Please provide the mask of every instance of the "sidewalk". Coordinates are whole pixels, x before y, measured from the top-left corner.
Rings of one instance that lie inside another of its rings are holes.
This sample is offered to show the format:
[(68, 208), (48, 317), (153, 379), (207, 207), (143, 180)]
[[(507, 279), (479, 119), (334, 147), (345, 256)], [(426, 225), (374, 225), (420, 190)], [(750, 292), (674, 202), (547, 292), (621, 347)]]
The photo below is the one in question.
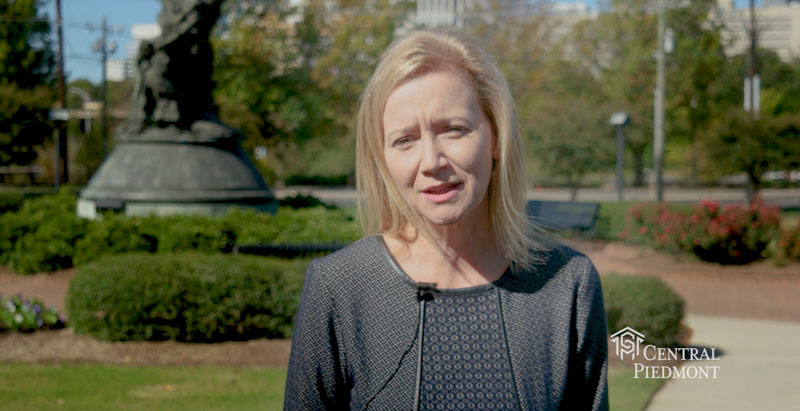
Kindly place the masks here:
[[(800, 340), (800, 324), (765, 320), (751, 320), (704, 316), (688, 314), (686, 318), (687, 323), (694, 331), (691, 344), (718, 348), (723, 351), (719, 361), (705, 361), (702, 365), (719, 365), (719, 379), (671, 379), (653, 398), (647, 411), (728, 409), (735, 410), (778, 410), (797, 409), (800, 392), (797, 376), (800, 371), (800, 350), (797, 345)], [(700, 365), (698, 361), (689, 365)]]

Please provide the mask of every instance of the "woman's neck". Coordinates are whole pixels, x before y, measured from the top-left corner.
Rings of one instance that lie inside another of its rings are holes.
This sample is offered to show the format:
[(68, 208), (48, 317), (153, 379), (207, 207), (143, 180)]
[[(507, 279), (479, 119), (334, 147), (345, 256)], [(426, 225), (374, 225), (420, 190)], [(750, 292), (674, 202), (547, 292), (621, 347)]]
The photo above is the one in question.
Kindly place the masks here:
[(426, 237), (412, 227), (408, 227), (403, 236), (393, 236), (383, 235), (390, 252), (406, 273), (416, 282), (435, 282), (439, 288), (463, 288), (493, 282), (500, 278), (510, 263), (505, 257), (495, 242), (487, 218), (485, 222), (474, 221), (469, 224), (456, 224), (434, 227), (433, 239)]

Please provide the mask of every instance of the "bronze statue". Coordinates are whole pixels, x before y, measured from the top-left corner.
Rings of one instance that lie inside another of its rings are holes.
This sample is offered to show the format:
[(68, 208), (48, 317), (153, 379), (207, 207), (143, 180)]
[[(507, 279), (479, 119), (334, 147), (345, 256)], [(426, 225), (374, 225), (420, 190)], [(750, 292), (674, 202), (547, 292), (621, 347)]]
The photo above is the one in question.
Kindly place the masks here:
[(190, 131), (209, 137), (230, 137), (234, 131), (220, 123), (217, 114), (217, 108), (212, 99), (213, 82), (211, 78), (213, 67), (213, 53), (209, 40), (209, 36), (214, 24), (219, 17), (222, 0), (162, 0), (162, 10), (159, 16), (159, 23), (162, 29), (162, 34), (152, 41), (142, 41), (137, 57), (137, 71), (134, 89), (133, 106), (128, 119), (120, 131), (123, 138), (134, 139), (137, 134), (157, 139), (158, 132), (147, 128), (169, 128)]
[(273, 212), (278, 208), (275, 197), (240, 145), (241, 134), (220, 122), (212, 96), (214, 85), (212, 80), (213, 56), (209, 38), (213, 25), (220, 16), (222, 0), (162, 0), (162, 10), (158, 18), (163, 33), (152, 41), (141, 44), (137, 60), (137, 72), (132, 107), (128, 118), (116, 134), (116, 145), (81, 193), (78, 203), (78, 215), (95, 219), (100, 211), (116, 210), (131, 215), (190, 213), (223, 214), (231, 207), (247, 207)]

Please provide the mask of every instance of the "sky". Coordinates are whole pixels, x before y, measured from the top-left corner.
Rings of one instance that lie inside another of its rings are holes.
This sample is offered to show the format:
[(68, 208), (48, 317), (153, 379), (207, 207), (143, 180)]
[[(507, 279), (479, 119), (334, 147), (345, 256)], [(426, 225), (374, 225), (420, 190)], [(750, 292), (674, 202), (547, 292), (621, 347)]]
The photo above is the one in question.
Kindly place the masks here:
[[(157, 23), (157, 18), (161, 5), (160, 0), (61, 0), (64, 28), (65, 71), (68, 82), (81, 78), (87, 78), (94, 83), (100, 83), (102, 72), (100, 54), (93, 51), (92, 44), (102, 37), (99, 28), (105, 16), (109, 25), (117, 31), (108, 38), (117, 43), (117, 50), (108, 58), (117, 59), (124, 59), (127, 45), (133, 41), (130, 28), (135, 24)], [(55, 0), (47, 3), (46, 13), (51, 19), (55, 19)], [(557, 0), (570, 3), (584, 1), (593, 9), (598, 0)], [(735, 0), (738, 7), (747, 4), (747, 0)], [(757, 0), (755, 4), (760, 4), (762, 0)], [(90, 29), (91, 25), (96, 29)]]
[[(68, 82), (81, 78), (87, 78), (94, 83), (98, 83), (101, 79), (102, 73), (101, 54), (92, 50), (92, 44), (101, 38), (101, 33), (99, 29), (104, 17), (112, 28), (117, 29), (115, 33), (109, 36), (109, 41), (114, 40), (117, 45), (117, 50), (108, 58), (124, 59), (126, 46), (133, 41), (130, 28), (133, 24), (150, 23), (156, 23), (161, 4), (160, 0), (61, 0), (62, 16), (64, 23), (64, 32), (65, 72)], [(46, 12), (51, 19), (55, 18), (55, 1), (50, 1)], [(89, 29), (89, 25), (97, 28), (93, 30)]]

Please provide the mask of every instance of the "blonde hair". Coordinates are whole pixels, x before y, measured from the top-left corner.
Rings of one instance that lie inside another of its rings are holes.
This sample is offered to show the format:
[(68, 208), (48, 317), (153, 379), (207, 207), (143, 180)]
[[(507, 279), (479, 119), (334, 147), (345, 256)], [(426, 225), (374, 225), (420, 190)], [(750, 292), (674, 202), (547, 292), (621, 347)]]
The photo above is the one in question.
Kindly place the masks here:
[(362, 226), (367, 234), (382, 233), (401, 236), (409, 224), (443, 250), (435, 239), (431, 225), (408, 204), (394, 183), (385, 162), (383, 152), (383, 114), (387, 100), (392, 91), (403, 82), (432, 70), (444, 68), (464, 72), (472, 83), (484, 112), (496, 137), (499, 158), (491, 178), (488, 191), (491, 234), (500, 251), (516, 266), (529, 268), (540, 261), (532, 251), (546, 250), (551, 242), (549, 235), (528, 220), (525, 211), (525, 175), (522, 145), (517, 126), (513, 100), (507, 82), (488, 54), (475, 40), (454, 32), (437, 30), (418, 30), (409, 33), (395, 40), (384, 53), (361, 98), (357, 124), (356, 161), (357, 190), (359, 195), (358, 211)]

